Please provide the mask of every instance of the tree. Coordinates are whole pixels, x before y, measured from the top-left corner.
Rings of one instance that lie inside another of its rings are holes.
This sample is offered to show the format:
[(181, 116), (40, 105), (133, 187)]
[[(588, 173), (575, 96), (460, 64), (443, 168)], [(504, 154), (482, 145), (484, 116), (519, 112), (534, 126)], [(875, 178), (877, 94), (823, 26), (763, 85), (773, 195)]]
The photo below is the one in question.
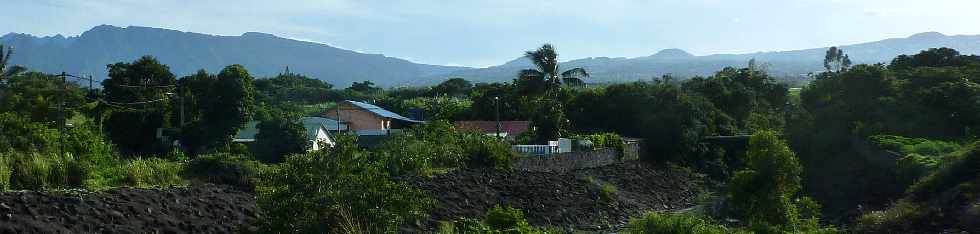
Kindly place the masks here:
[(255, 112), (254, 104), (255, 90), (253, 84), (254, 79), (243, 66), (236, 64), (225, 67), (217, 76), (216, 87), (213, 89), (215, 93), (214, 102), (209, 109), (207, 120), (213, 127), (213, 130), (219, 134), (216, 139), (221, 143), (226, 143), (230, 141), (231, 137), (253, 117)]
[(369, 81), (364, 81), (362, 82), (353, 82), (351, 86), (347, 89), (349, 90), (356, 91), (365, 94), (374, 94), (378, 93), (382, 91), (382, 89), (376, 86), (373, 82)]
[(850, 67), (852, 63), (847, 54), (845, 54), (843, 50), (836, 47), (830, 47), (826, 53), (824, 61), (824, 66), (828, 72), (840, 72), (846, 70)]
[(156, 142), (156, 132), (158, 128), (169, 126), (169, 116), (171, 109), (168, 94), (173, 89), (176, 79), (167, 66), (150, 56), (144, 56), (131, 63), (119, 63), (107, 65), (110, 77), (102, 82), (105, 92), (107, 103), (117, 107), (109, 118), (109, 123), (106, 127), (113, 142), (117, 144), (124, 153), (137, 154), (146, 154), (161, 153), (165, 148)]
[[(764, 227), (773, 226), (781, 230), (800, 231), (810, 228), (816, 228), (815, 217), (801, 217), (800, 205), (795, 201), (801, 186), (801, 178), (802, 168), (795, 155), (783, 140), (773, 131), (759, 131), (751, 137), (745, 159), (746, 169), (738, 171), (733, 178), (729, 195), (736, 213), (744, 215), (751, 225), (755, 227)], [(811, 210), (802, 213), (812, 214)], [(808, 203), (809, 199), (802, 199)], [(807, 218), (812, 220), (803, 220)]]
[[(60, 121), (61, 113), (65, 115), (66, 119), (70, 118), (76, 113), (72, 109), (83, 106), (85, 102), (83, 90), (74, 83), (63, 83), (61, 78), (37, 72), (28, 72), (16, 76), (8, 77), (5, 84), (5, 92), (0, 93), (0, 112), (9, 112), (28, 117), (31, 121), (44, 123), (55, 128), (55, 123)], [(62, 113), (58, 107), (63, 100), (67, 110)]]
[(283, 113), (274, 113), (269, 119), (263, 120), (257, 125), (258, 133), (255, 137), (257, 142), (254, 144), (255, 157), (259, 160), (266, 163), (278, 163), (284, 160), (287, 155), (304, 153), (309, 146), (309, 142), (306, 130), (303, 125), (297, 118)]
[(3, 82), (11, 77), (26, 71), (27, 69), (22, 66), (16, 65), (9, 67), (12, 54), (13, 54), (13, 47), (5, 47), (0, 43), (0, 82)]
[(584, 84), (581, 78), (586, 78), (590, 76), (584, 68), (573, 68), (562, 72), (559, 67), (558, 54), (555, 49), (551, 44), (544, 44), (543, 46), (534, 51), (529, 51), (525, 52), (525, 57), (530, 60), (535, 65), (537, 69), (524, 69), (519, 72), (517, 84), (524, 84), (529, 92), (540, 94), (541, 93), (553, 94), (562, 84), (573, 86), (579, 86)]
[(462, 78), (452, 78), (447, 80), (432, 88), (431, 92), (435, 95), (446, 95), (456, 97), (461, 97), (466, 95), (467, 93), (473, 86), (470, 82)]

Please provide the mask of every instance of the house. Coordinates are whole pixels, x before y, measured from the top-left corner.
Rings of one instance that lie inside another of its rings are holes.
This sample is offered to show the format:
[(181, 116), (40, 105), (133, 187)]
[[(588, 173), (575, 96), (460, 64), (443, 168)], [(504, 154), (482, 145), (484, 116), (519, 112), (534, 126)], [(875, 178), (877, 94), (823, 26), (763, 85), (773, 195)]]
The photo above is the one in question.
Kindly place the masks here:
[[(305, 128), (307, 137), (310, 142), (310, 147), (309, 151), (314, 151), (328, 147), (332, 147), (335, 143), (331, 134), (340, 131), (345, 131), (347, 128), (346, 124), (340, 123), (334, 120), (320, 117), (304, 117), (299, 120)], [(255, 136), (260, 132), (257, 128), (258, 121), (251, 121), (246, 124), (246, 127), (240, 130), (237, 135), (233, 138), (232, 142), (249, 144), (256, 141)]]
[(423, 122), (405, 117), (372, 104), (349, 100), (338, 102), (338, 105), (321, 113), (322, 117), (340, 121), (348, 126), (349, 130), (357, 132), (366, 130), (379, 131), (384, 131), (392, 129), (399, 129)]
[[(459, 130), (480, 132), (492, 136), (496, 135), (497, 127), (497, 121), (456, 121), (454, 124), (455, 128)], [(519, 135), (529, 131), (530, 127), (530, 121), (500, 121), (500, 136), (509, 139), (514, 139)]]

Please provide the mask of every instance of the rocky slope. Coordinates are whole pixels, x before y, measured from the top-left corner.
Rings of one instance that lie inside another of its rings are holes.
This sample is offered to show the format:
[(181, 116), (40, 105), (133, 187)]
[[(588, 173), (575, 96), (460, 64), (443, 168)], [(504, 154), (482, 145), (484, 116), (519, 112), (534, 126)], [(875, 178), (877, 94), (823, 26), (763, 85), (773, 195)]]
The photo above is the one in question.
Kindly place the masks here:
[(32, 191), (0, 193), (0, 233), (233, 233), (255, 229), (251, 224), (260, 216), (255, 207), (254, 195), (222, 186), (206, 185), (187, 188), (157, 189), (140, 189), (122, 188), (93, 193), (76, 191), (60, 193), (36, 192)]
[[(695, 198), (704, 191), (702, 176), (682, 168), (670, 166), (654, 166), (633, 162), (565, 173), (523, 172), (500, 172), (489, 169), (482, 170), (467, 169), (409, 182), (429, 194), (435, 201), (430, 220), (419, 225), (422, 230), (432, 230), (437, 225), (437, 221), (453, 220), (461, 217), (481, 218), (485, 211), (496, 205), (511, 206), (523, 210), (530, 224), (537, 226), (547, 226), (562, 229), (602, 232), (622, 229), (630, 219), (647, 211), (683, 209), (695, 205)], [(614, 192), (604, 194), (601, 188), (606, 183), (615, 188)]]

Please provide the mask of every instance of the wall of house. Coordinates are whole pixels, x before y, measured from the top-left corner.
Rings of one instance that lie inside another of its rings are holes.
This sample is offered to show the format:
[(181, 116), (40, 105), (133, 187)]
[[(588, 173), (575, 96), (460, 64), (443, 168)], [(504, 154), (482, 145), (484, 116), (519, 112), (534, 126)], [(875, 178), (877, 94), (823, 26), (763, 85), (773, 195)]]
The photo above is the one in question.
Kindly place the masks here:
[[(380, 117), (366, 110), (352, 106), (343, 102), (340, 106), (340, 116), (339, 120), (348, 124), (349, 129), (354, 131), (365, 130), (383, 130), (390, 126), (387, 120)], [(337, 108), (332, 108), (320, 114), (323, 117), (338, 120), (337, 115)]]
[(544, 172), (566, 172), (581, 169), (593, 168), (605, 166), (621, 162), (638, 160), (642, 152), (642, 144), (639, 142), (629, 142), (624, 145), (623, 151), (619, 151), (615, 149), (607, 148), (590, 151), (580, 151), (547, 155), (529, 156), (516, 158), (512, 163), (512, 168), (515, 170)]

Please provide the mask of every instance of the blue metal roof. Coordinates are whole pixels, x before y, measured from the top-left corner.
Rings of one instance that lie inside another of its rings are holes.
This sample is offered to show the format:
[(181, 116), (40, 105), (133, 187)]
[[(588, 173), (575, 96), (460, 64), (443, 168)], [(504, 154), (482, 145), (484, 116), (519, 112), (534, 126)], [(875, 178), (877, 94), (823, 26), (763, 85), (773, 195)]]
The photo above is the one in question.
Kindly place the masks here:
[(351, 104), (376, 114), (382, 117), (395, 119), (403, 121), (411, 122), (416, 123), (421, 123), (422, 121), (415, 120), (405, 117), (393, 112), (384, 109), (375, 105), (351, 100), (347, 100), (345, 101)]

